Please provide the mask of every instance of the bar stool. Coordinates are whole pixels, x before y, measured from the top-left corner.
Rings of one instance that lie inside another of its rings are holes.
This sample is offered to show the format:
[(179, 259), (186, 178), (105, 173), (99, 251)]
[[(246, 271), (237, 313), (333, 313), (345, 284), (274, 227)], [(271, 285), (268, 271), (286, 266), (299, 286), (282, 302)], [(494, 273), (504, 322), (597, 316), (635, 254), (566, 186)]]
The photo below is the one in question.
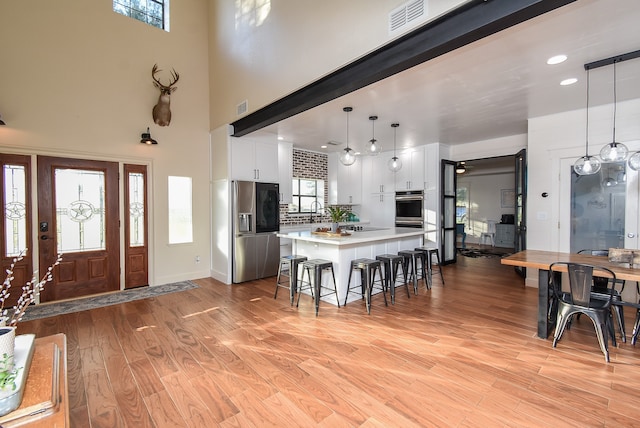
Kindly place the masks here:
[[(278, 291), (280, 287), (289, 289), (290, 300), (290, 304), (293, 305), (294, 299), (294, 295), (298, 287), (298, 267), (300, 263), (307, 260), (308, 257), (296, 255), (288, 255), (280, 258), (280, 262), (278, 270), (276, 287), (274, 297), (276, 300)], [(287, 283), (280, 283), (281, 276), (283, 265), (284, 265), (289, 279)]]
[(423, 251), (425, 256), (427, 268), (427, 275), (428, 283), (432, 286), (433, 263), (432, 258), (435, 253), (435, 257), (436, 256), (439, 273), (440, 274), (443, 286), (445, 283), (442, 271), (441, 265), (441, 261), (439, 255), (439, 248), (423, 247), (415, 248), (415, 250), (419, 251)]
[[(336, 286), (335, 276), (333, 268), (333, 264), (331, 261), (320, 259), (313, 259), (302, 262), (303, 271), (302, 271), (300, 292), (298, 296), (296, 307), (298, 307), (301, 293), (303, 289), (305, 273), (307, 273), (309, 280), (307, 289), (310, 289), (315, 302), (315, 312), (317, 317), (319, 306), (320, 298), (332, 293), (321, 294), (321, 289), (324, 288), (328, 289), (328, 287), (322, 287), (322, 272), (330, 269), (333, 281), (333, 294), (335, 294), (338, 308), (340, 307)], [(311, 274), (313, 270), (313, 279), (312, 281)]]
[(395, 304), (395, 290), (399, 267), (403, 268), (404, 283), (407, 293), (408, 298), (410, 298), (410, 294), (403, 263), (404, 257), (400, 255), (388, 254), (377, 255), (375, 259), (380, 261), (384, 268), (384, 274), (385, 288), (390, 290), (392, 304)]
[(498, 222), (494, 220), (486, 220), (487, 226), (487, 231), (482, 233), (481, 233), (480, 237), (479, 242), (480, 243), (484, 245), (486, 244), (486, 239), (489, 239), (490, 242), (493, 247), (495, 247), (495, 243), (496, 225)]
[(375, 282), (375, 275), (378, 271), (380, 288), (382, 292), (386, 306), (388, 306), (383, 281), (380, 261), (364, 258), (351, 260), (351, 265), (344, 304), (346, 306), (349, 293), (351, 292), (355, 293), (351, 285), (351, 278), (354, 270), (359, 270), (361, 277), (360, 292), (359, 294), (364, 297), (367, 311), (370, 315), (371, 305), (371, 298), (372, 292)]
[[(414, 294), (418, 295), (417, 294), (418, 288), (418, 270), (418, 260), (421, 264), (421, 268), (422, 278), (424, 281), (426, 279), (424, 251), (408, 250), (402, 250), (397, 253), (404, 257), (403, 264), (404, 271), (409, 279), (412, 280), (414, 288)], [(427, 281), (427, 288), (430, 288), (430, 285)]]

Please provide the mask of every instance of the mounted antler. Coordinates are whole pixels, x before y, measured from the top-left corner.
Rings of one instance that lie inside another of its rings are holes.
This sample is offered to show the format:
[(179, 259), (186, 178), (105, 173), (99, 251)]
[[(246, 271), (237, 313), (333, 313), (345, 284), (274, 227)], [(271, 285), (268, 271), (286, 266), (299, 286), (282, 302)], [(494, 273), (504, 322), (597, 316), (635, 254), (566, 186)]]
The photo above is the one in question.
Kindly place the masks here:
[(160, 90), (160, 93), (157, 104), (154, 106), (152, 114), (155, 123), (161, 126), (168, 126), (171, 120), (170, 101), (170, 95), (178, 88), (173, 86), (179, 81), (179, 74), (172, 68), (171, 74), (172, 82), (168, 85), (164, 85), (157, 79), (155, 75), (162, 70), (158, 69), (157, 64), (154, 64), (152, 71), (152, 77), (154, 81), (154, 85)]

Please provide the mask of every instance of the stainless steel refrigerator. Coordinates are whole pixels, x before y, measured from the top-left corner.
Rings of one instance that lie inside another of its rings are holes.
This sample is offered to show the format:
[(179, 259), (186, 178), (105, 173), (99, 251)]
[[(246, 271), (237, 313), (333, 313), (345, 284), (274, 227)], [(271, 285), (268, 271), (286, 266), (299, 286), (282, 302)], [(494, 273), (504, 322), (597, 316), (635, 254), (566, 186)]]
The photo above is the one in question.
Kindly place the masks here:
[(233, 284), (276, 275), (278, 270), (280, 254), (279, 239), (276, 235), (279, 230), (279, 189), (277, 183), (264, 183), (244, 181), (232, 181), (232, 190), (233, 251), (232, 263), (233, 267), (232, 278)]

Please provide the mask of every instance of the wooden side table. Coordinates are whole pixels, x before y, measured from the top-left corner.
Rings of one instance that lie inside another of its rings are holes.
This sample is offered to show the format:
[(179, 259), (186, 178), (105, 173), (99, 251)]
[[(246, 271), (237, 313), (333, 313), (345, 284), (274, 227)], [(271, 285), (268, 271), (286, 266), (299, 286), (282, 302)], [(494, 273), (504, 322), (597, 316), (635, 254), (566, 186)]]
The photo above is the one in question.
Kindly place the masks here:
[(26, 383), (23, 399), (18, 409), (0, 418), (0, 425), (4, 428), (21, 426), (33, 428), (69, 427), (68, 389), (67, 384), (67, 359), (66, 338), (65, 334), (58, 334), (36, 339), (33, 357)]

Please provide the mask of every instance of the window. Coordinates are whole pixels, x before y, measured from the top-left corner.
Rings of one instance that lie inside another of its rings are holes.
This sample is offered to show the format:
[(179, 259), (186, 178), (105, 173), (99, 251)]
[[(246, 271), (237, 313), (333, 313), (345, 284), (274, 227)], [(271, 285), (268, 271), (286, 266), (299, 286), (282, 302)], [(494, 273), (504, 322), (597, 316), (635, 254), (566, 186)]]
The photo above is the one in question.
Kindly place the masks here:
[(188, 243), (193, 242), (192, 211), (192, 181), (191, 177), (182, 177), (168, 176), (168, 183), (169, 222), (169, 244)]
[(300, 179), (294, 178), (292, 184), (292, 202), (289, 206), (289, 214), (304, 213), (318, 213), (323, 208), (324, 196), (324, 180), (306, 179)]
[(169, 0), (113, 0), (113, 8), (114, 12), (130, 17), (158, 28), (169, 31), (169, 21), (168, 17), (169, 5)]

